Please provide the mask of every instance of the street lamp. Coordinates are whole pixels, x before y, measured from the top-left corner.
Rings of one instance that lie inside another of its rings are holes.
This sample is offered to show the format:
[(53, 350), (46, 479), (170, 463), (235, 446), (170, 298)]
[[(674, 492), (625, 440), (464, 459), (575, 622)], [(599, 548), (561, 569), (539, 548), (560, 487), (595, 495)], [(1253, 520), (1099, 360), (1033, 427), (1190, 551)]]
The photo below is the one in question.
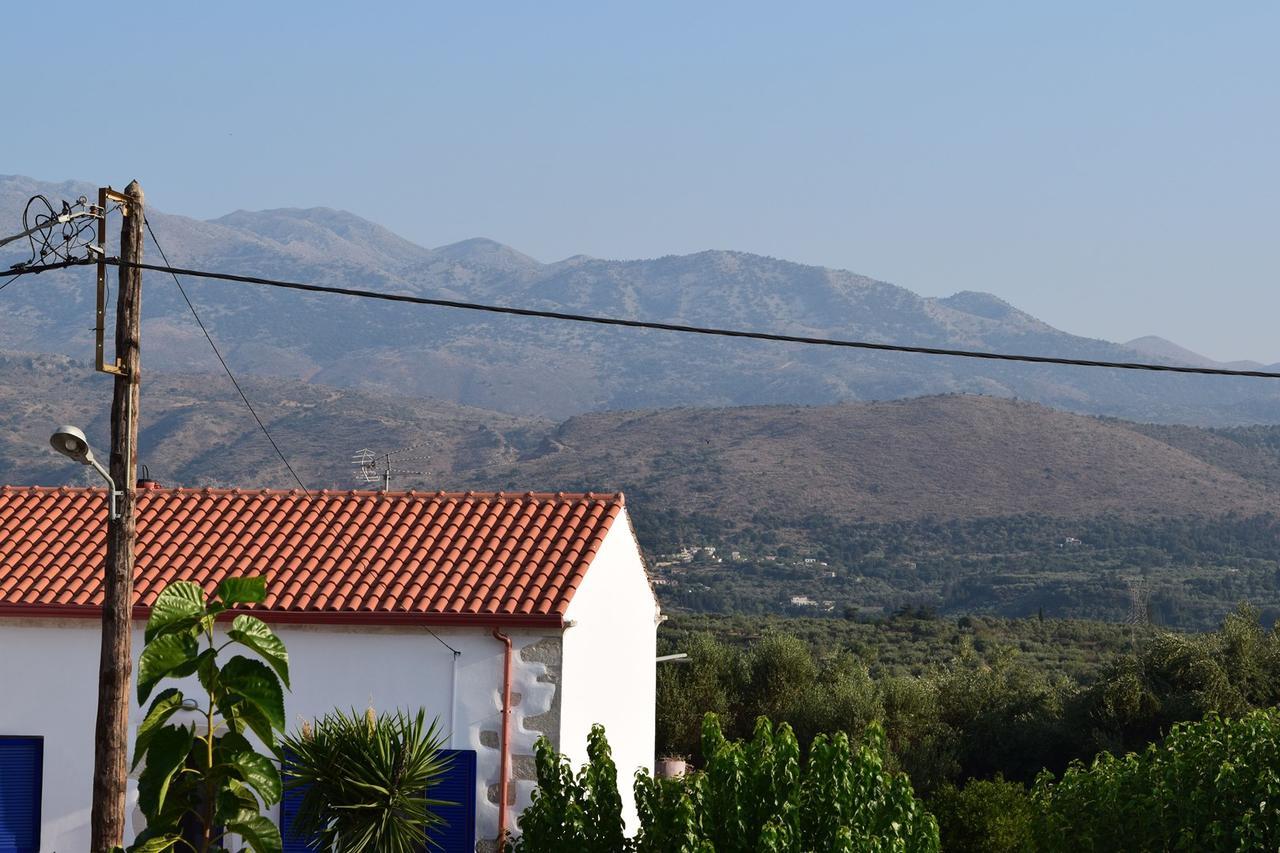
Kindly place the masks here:
[(75, 426), (65, 425), (55, 430), (50, 439), (51, 446), (60, 453), (81, 464), (90, 466), (107, 482), (109, 489), (109, 520), (118, 520), (116, 500), (119, 495), (114, 481), (106, 470), (96, 459), (82, 430)]

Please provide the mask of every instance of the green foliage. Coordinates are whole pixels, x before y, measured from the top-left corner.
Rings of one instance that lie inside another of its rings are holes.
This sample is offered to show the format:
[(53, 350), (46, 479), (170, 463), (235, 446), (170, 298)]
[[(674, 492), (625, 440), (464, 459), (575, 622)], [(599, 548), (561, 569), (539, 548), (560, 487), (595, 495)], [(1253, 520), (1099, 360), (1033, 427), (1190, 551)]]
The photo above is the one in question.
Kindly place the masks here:
[[(764, 850), (786, 853), (814, 850), (935, 851), (939, 848), (936, 821), (917, 803), (908, 778), (885, 768), (886, 749), (882, 732), (876, 724), (869, 726), (863, 743), (854, 751), (846, 734), (816, 735), (804, 760), (792, 729), (784, 723), (775, 730), (767, 719), (759, 717), (749, 742), (725, 739), (715, 715), (708, 715), (704, 723), (703, 748), (704, 770), (686, 779), (686, 796), (692, 806), (692, 820), (685, 820), (690, 809), (671, 796), (654, 798), (654, 785), (642, 772), (637, 781), (637, 801), (645, 801), (657, 824), (695, 827), (697, 842), (722, 853)], [(667, 838), (649, 839), (643, 820), (636, 844), (642, 851), (660, 851)], [(665, 816), (654, 805), (676, 812)], [(699, 849), (686, 844), (681, 850)]]
[[(776, 620), (758, 621), (755, 637), (742, 619), (725, 622), (730, 628), (727, 643), (699, 633), (677, 633), (681, 641), (670, 650), (688, 651), (690, 663), (659, 668), (658, 749), (662, 754), (694, 755), (698, 742), (691, 730), (694, 708), (716, 709), (729, 737), (747, 738), (753, 734), (745, 725), (764, 711), (793, 727), (802, 745), (819, 733), (841, 731), (858, 740), (870, 721), (883, 724), (892, 766), (906, 770), (918, 792), (932, 794), (963, 779), (1001, 777), (1030, 785), (1043, 767), (1059, 773), (1074, 759), (1089, 761), (1102, 748), (1119, 753), (1140, 748), (1167, 732), (1171, 726), (1212, 712), (1228, 716), (1280, 702), (1280, 633), (1262, 629), (1257, 612), (1244, 606), (1224, 621), (1221, 630), (1201, 635), (1148, 632), (1116, 643), (1115, 627), (1032, 620), (1020, 625), (974, 616), (956, 622), (904, 615), (880, 626), (853, 626), (859, 630), (839, 630), (837, 620), (795, 620), (805, 639), (781, 634)], [(1089, 682), (1056, 673), (1056, 664), (1007, 641), (1042, 631), (1046, 642), (1097, 644)], [(916, 628), (936, 652), (932, 665), (883, 665), (883, 657)], [(860, 629), (866, 627), (881, 631), (880, 647), (874, 646)], [(949, 633), (955, 641), (937, 645), (938, 635)], [(862, 661), (882, 661), (875, 673)]]
[(423, 710), (412, 716), (402, 712), (378, 715), (371, 709), (364, 714), (336, 711), (284, 738), (288, 753), (289, 788), (301, 787), (305, 790), (292, 830), (303, 836), (315, 837), (316, 849), (341, 853), (416, 853), (426, 847), (428, 830), (444, 821), (433, 809), (449, 803), (429, 798), (430, 789), (448, 768), (442, 753), (443, 737), (434, 719), (428, 728)]
[[(659, 593), (666, 610), (700, 613), (807, 616), (820, 612), (880, 617), (901, 612), (984, 613), (1004, 616), (1123, 620), (1131, 605), (1126, 578), (1140, 572), (1147, 576), (1152, 622), (1183, 631), (1213, 628), (1239, 600), (1274, 602), (1280, 594), (1280, 566), (1275, 546), (1280, 530), (1280, 515), (1131, 519), (1112, 516), (1091, 518), (1020, 515), (939, 521), (849, 522), (827, 516), (753, 518), (734, 527), (718, 520), (667, 512), (661, 526), (637, 517), (640, 540), (663, 574)], [(718, 555), (738, 552), (739, 558), (702, 564), (662, 559), (682, 546), (714, 546)], [(1280, 617), (1280, 610), (1272, 605), (1263, 615), (1270, 621)], [(818, 605), (796, 605), (792, 598), (805, 595)]]
[(943, 849), (951, 853), (1027, 853), (1035, 850), (1035, 809), (1024, 785), (998, 778), (991, 780), (971, 780), (962, 789), (947, 784), (928, 802), (939, 823)]
[[(253, 853), (279, 853), (282, 841), (277, 827), (260, 812), (282, 799), (281, 777), (275, 763), (276, 733), (284, 728), (283, 687), (288, 685), (288, 656), (284, 646), (265, 623), (251, 615), (237, 615), (224, 643), (219, 646), (214, 633), (215, 619), (234, 606), (262, 601), (266, 594), (265, 580), (258, 577), (226, 579), (208, 602), (198, 584), (181, 581), (171, 583), (158, 597), (145, 631), (145, 645), (138, 662), (138, 700), (144, 704), (161, 681), (196, 675), (203, 690), (202, 725), (177, 725), (170, 721), (188, 699), (180, 689), (172, 686), (155, 695), (137, 731), (133, 766), (144, 765), (138, 782), (139, 806), (148, 824), (129, 849), (135, 853), (157, 853), (179, 846), (203, 853), (223, 850), (228, 835), (237, 835)], [(240, 645), (268, 662), (237, 655), (220, 665), (219, 654), (230, 645)], [(200, 825), (199, 841), (194, 846), (182, 837), (183, 821)], [(269, 754), (258, 753), (247, 735), (254, 734)]]
[(683, 779), (658, 780), (641, 770), (635, 779), (635, 793), (640, 826), (634, 839), (624, 837), (615, 769), (602, 727), (594, 726), (588, 742), (588, 763), (577, 773), (541, 739), (537, 748), (538, 788), (519, 822), (523, 834), (513, 841), (513, 849), (522, 853), (580, 850), (590, 853), (733, 853), (822, 851), (891, 851), (910, 853), (938, 851), (937, 823), (918, 803), (905, 776), (886, 770), (884, 736), (872, 725), (865, 743), (854, 751), (844, 733), (816, 737), (804, 761), (794, 734), (786, 724), (775, 730), (765, 717), (757, 720), (752, 739), (742, 742), (726, 739), (715, 716), (709, 713), (702, 724), (704, 769)]
[(575, 775), (567, 760), (557, 754), (545, 738), (539, 738), (535, 746), (537, 783), (530, 806), (521, 814), (518, 823), (522, 834), (511, 842), (511, 849), (517, 853), (550, 853), (554, 851), (574, 850), (583, 853), (612, 853), (629, 849), (630, 843), (624, 834), (621, 799), (617, 782), (617, 772), (603, 728), (596, 724), (588, 735), (588, 763)]
[(1042, 851), (1129, 851), (1133, 850), (1240, 851), (1280, 849), (1280, 710), (1255, 710), (1235, 720), (1226, 720), (1211, 712), (1202, 722), (1176, 724), (1162, 743), (1149, 745), (1143, 752), (1118, 758), (1104, 751), (1091, 764), (1073, 763), (1057, 782), (1048, 772), (1042, 775), (1031, 794), (1040, 815), (1036, 836)]

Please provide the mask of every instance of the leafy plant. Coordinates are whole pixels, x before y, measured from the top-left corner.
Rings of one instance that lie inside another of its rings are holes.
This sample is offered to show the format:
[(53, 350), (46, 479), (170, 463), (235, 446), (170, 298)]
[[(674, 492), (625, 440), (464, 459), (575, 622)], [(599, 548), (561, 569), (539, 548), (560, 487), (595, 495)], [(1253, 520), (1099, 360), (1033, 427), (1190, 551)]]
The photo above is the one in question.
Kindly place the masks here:
[(545, 737), (540, 737), (535, 745), (537, 784), (530, 806), (524, 810), (518, 821), (522, 834), (510, 842), (514, 853), (540, 853), (553, 851), (572, 850), (588, 853), (613, 853), (631, 849), (629, 840), (625, 837), (621, 802), (617, 781), (617, 773), (603, 727), (595, 724), (588, 735), (588, 763), (575, 775), (567, 760), (557, 754)]
[(733, 853), (823, 851), (897, 851), (901, 853), (936, 853), (938, 846), (937, 822), (919, 805), (905, 776), (884, 769), (885, 743), (879, 727), (871, 725), (865, 742), (854, 751), (846, 734), (816, 736), (805, 761), (791, 728), (784, 724), (775, 731), (766, 718), (758, 718), (753, 738), (745, 743), (726, 739), (714, 714), (707, 714), (702, 728), (705, 770), (681, 779), (659, 780), (640, 770), (634, 784), (639, 826), (634, 839), (624, 835), (614, 767), (602, 727), (593, 727), (588, 744), (589, 762), (577, 773), (541, 739), (537, 747), (538, 787), (519, 824), (523, 834), (513, 845), (521, 853), (580, 850), (596, 853)]
[(432, 808), (452, 804), (426, 797), (430, 789), (447, 769), (448, 759), (442, 756), (443, 736), (435, 719), (428, 727), (421, 709), (413, 717), (403, 712), (378, 715), (371, 708), (365, 713), (335, 711), (285, 738), (288, 787), (305, 791), (290, 833), (311, 838), (314, 849), (344, 853), (419, 853), (428, 845), (428, 830), (445, 822)]
[(1235, 720), (1224, 720), (1211, 712), (1202, 722), (1176, 724), (1162, 743), (1149, 745), (1141, 754), (1132, 753), (1118, 758), (1104, 751), (1089, 766), (1076, 762), (1056, 781), (1046, 771), (1031, 792), (1038, 812), (1037, 840), (1042, 851), (1125, 851), (1132, 850), (1243, 851), (1280, 849), (1280, 709), (1256, 710)]
[(961, 788), (945, 785), (929, 803), (940, 824), (943, 847), (949, 853), (1025, 853), (1036, 850), (1034, 839), (1035, 810), (1026, 788), (1022, 784), (998, 778), (991, 780), (972, 779)]
[[(289, 684), (288, 657), (284, 644), (262, 620), (247, 614), (236, 615), (222, 639), (214, 631), (217, 618), (236, 606), (260, 602), (267, 596), (264, 578), (244, 577), (225, 579), (208, 602), (200, 585), (183, 581), (171, 582), (157, 598), (145, 631), (145, 646), (139, 658), (137, 692), (139, 702), (144, 704), (161, 681), (196, 675), (204, 695), (194, 704), (203, 721), (186, 725), (172, 723), (173, 714), (191, 707), (183, 690), (173, 686), (157, 693), (137, 730), (133, 766), (144, 765), (138, 784), (139, 806), (148, 824), (129, 850), (139, 853), (155, 853), (180, 846), (202, 853), (224, 850), (228, 835), (238, 835), (253, 853), (279, 853), (282, 845), (279, 830), (261, 811), (282, 799), (281, 777), (275, 763), (276, 733), (284, 728), (283, 688)], [(221, 664), (218, 655), (232, 644), (251, 651), (257, 658), (235, 655)], [(249, 736), (254, 736), (267, 752), (258, 752)]]

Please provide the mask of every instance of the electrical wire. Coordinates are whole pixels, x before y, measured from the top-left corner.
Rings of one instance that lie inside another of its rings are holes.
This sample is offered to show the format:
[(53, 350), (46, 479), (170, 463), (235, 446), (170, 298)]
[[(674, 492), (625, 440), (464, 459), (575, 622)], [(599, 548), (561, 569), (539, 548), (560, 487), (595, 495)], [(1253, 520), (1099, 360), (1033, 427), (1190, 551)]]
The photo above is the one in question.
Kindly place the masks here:
[(534, 318), (552, 319), (579, 323), (818, 346), (1026, 363), (1203, 375), (1280, 379), (1280, 372), (1244, 370), (1074, 358), (915, 346), (864, 341), (800, 336), (765, 332), (637, 320), (486, 304), (287, 281), (260, 277), (171, 267), (145, 263), (127, 264), (117, 259), (108, 259), (108, 263), (173, 274), (319, 293)]
[[(254, 419), (287, 469), (303, 492), (310, 499), (315, 497), (306, 487), (258, 414), (224, 359), (176, 274), (170, 272), (183, 298), (221, 365)], [(148, 221), (143, 219), (152, 242), (168, 267), (169, 263)], [(427, 632), (457, 657), (461, 652), (446, 642), (428, 627)], [(338, 530), (338, 535), (343, 541), (341, 547), (352, 545), (352, 536), (344, 530)], [(357, 554), (355, 558), (366, 572), (371, 571), (371, 567), (363, 557)]]
[[(219, 350), (177, 275), (172, 269), (168, 269), (178, 289), (218, 360), (250, 413), (280, 459), (302, 491), (310, 497), (310, 493), (256, 411)], [(149, 222), (143, 219), (152, 242), (168, 268), (169, 263), (163, 249), (158, 242)], [(121, 263), (117, 266), (134, 266)], [(146, 268), (139, 263), (138, 267)]]

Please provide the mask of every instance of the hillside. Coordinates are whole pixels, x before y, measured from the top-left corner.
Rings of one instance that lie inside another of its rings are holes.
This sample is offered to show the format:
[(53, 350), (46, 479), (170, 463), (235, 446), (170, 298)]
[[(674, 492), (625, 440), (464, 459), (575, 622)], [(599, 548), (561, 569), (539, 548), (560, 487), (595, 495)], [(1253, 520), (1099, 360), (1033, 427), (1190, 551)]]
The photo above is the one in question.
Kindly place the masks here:
[[(998, 398), (959, 396), (813, 407), (776, 406), (596, 413), (573, 417), (560, 423), (426, 400), (341, 389), (293, 380), (252, 379), (245, 385), (264, 419), (304, 480), (317, 488), (354, 486), (351, 454), (365, 446), (381, 451), (421, 444), (407, 456), (430, 456), (403, 466), (430, 473), (397, 477), (397, 488), (587, 489), (624, 491), (651, 499), (666, 509), (742, 525), (757, 515), (795, 520), (818, 514), (845, 522), (992, 517), (1029, 512), (1068, 518), (1107, 515), (1137, 517), (1266, 512), (1280, 485), (1280, 456), (1243, 432), (1149, 426), (1083, 416)], [(201, 375), (147, 374), (140, 437), (141, 458), (161, 481), (194, 486), (292, 486), (290, 479), (225, 379), (212, 382)], [(55, 356), (11, 354), (0, 358), (0, 480), (57, 484), (84, 473), (68, 467), (45, 445), (50, 428), (64, 422), (83, 424), (92, 439), (104, 446), (111, 382), (82, 363)]]
[[(849, 352), (480, 315), (455, 310), (414, 308), (208, 281), (191, 281), (187, 287), (231, 362), (240, 372), (411, 396), (426, 396), (515, 414), (554, 418), (601, 410), (832, 403), (962, 393), (1034, 400), (1056, 408), (1149, 421), (1222, 424), (1280, 421), (1280, 383), (968, 361), (903, 354)], [(489, 239), (473, 239), (433, 249), (417, 246), (381, 226), (333, 208), (239, 211), (207, 222), (165, 213), (163, 199), (151, 198), (148, 215), (173, 264), (339, 285), (592, 314), (921, 345), (1040, 353), (1083, 358), (1180, 360), (1176, 351), (1147, 351), (1061, 332), (990, 294), (967, 292), (936, 300), (862, 275), (739, 252), (712, 251), (642, 260), (607, 260), (578, 256), (545, 264)], [(74, 269), (20, 280), (0, 295), (0, 347), (89, 358), (92, 273)], [(147, 367), (176, 373), (218, 370), (171, 281), (147, 274), (144, 287), (144, 344)], [(50, 184), (16, 176), (0, 177), (0, 222), (18, 223), (23, 203), (36, 191), (58, 199), (93, 190), (87, 183)], [(0, 267), (24, 259), (18, 246), (0, 252)]]
[[(832, 406), (662, 410), (582, 415), (560, 422), (291, 380), (256, 378), (243, 385), (308, 488), (357, 487), (351, 455), (362, 447), (382, 451), (411, 446), (400, 465), (428, 473), (396, 477), (395, 489), (624, 489), (666, 607), (702, 611), (886, 614), (905, 605), (957, 612), (1122, 619), (1129, 609), (1128, 578), (1145, 573), (1152, 612), (1167, 625), (1211, 626), (1240, 599), (1253, 600), (1271, 615), (1280, 596), (1280, 522), (1268, 514), (1280, 489), (1280, 426), (1216, 430), (1135, 424), (1058, 412), (1035, 404), (962, 396)], [(148, 372), (142, 404), (140, 454), (152, 477), (172, 486), (287, 487), (295, 485), (224, 378)], [(111, 381), (82, 364), (60, 356), (0, 354), (0, 484), (96, 484), (87, 469), (69, 464), (47, 446), (49, 433), (60, 423), (82, 424), (95, 446), (105, 448)]]

